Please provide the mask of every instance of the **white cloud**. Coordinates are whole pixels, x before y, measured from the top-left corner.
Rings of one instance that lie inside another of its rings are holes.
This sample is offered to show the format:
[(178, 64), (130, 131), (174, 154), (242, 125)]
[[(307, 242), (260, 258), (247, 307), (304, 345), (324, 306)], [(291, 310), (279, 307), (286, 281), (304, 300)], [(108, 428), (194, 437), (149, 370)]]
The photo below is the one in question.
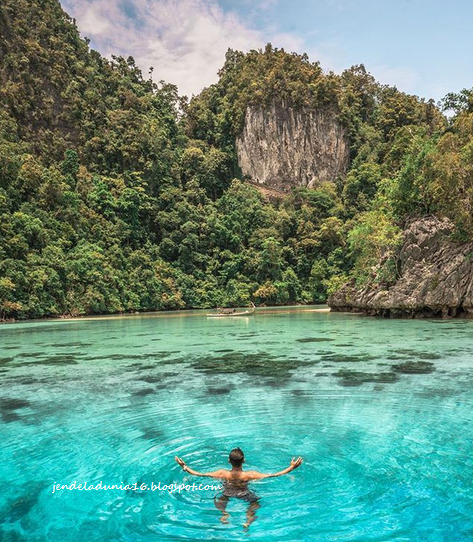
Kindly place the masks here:
[(88, 29), (89, 36), (93, 36), (102, 34), (109, 29), (110, 26), (108, 21), (97, 12), (94, 6), (90, 6), (81, 16), (81, 20), (84, 27)]
[[(276, 46), (299, 52), (304, 51), (304, 40), (290, 33), (265, 32), (251, 28), (234, 13), (223, 10), (215, 0), (63, 0), (63, 6), (76, 20), (82, 35), (91, 38), (93, 46), (105, 55), (118, 54), (125, 56), (133, 56), (145, 74), (153, 67), (155, 80), (164, 80), (177, 85), (181, 94), (190, 95), (217, 81), (217, 71), (222, 67), (226, 50), (230, 48), (246, 51), (264, 46), (269, 40)], [(265, 9), (276, 0), (262, 0), (261, 9)]]

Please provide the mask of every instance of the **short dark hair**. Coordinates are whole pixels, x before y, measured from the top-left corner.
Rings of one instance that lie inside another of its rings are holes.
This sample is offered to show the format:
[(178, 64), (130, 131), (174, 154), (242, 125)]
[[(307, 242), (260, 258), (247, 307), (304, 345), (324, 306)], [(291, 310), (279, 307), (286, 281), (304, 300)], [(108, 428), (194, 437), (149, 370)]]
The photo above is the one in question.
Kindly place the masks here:
[(243, 464), (244, 458), (244, 454), (242, 450), (238, 447), (232, 450), (229, 455), (229, 460), (232, 466), (235, 467), (239, 467)]

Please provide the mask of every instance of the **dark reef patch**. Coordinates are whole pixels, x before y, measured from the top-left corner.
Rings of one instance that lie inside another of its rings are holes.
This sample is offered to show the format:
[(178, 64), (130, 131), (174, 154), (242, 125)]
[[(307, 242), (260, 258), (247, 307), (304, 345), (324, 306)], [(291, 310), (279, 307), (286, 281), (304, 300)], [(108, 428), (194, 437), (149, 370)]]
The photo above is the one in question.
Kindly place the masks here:
[(279, 389), (284, 387), (288, 384), (286, 380), (280, 380), (272, 378), (265, 378), (265, 379), (257, 383), (274, 389)]
[[(42, 485), (37, 483), (33, 488), (28, 487), (26, 492), (20, 496), (10, 500), (4, 510), (1, 511), (1, 519), (2, 523), (14, 523), (25, 517), (33, 508), (37, 503), (43, 487)], [(9, 540), (9, 538), (4, 538), (0, 537), (0, 540)], [(15, 538), (10, 539), (15, 541)]]
[[(156, 369), (156, 366), (154, 365), (149, 365), (133, 364), (133, 367), (137, 367), (138, 372), (139, 371), (143, 371)], [(132, 367), (131, 364), (130, 367)]]
[(390, 355), (386, 356), (386, 359), (389, 360), (405, 360), (406, 356), (404, 355), (400, 355), (392, 354), (394, 355)]
[[(25, 327), (21, 329), (16, 329), (14, 334), (21, 335), (26, 334), (29, 336), (33, 334), (44, 333), (60, 333), (64, 332), (65, 327), (57, 325), (49, 325), (41, 324), (43, 325), (36, 326), (33, 331), (30, 327)], [(70, 323), (72, 324), (67, 324), (68, 331), (74, 330), (75, 331), (82, 331), (87, 328), (87, 324)]]
[(435, 371), (435, 367), (433, 363), (428, 362), (424, 361), (413, 361), (394, 365), (393, 368), (394, 371), (405, 374), (427, 374), (431, 373)]
[(138, 378), (137, 380), (149, 383), (160, 383), (162, 380), (162, 378), (157, 376), (152, 375), (149, 375)]
[(336, 340), (332, 338), (320, 337), (313, 337), (311, 338), (304, 338), (296, 339), (297, 342), (303, 343), (322, 342), (328, 342)]
[(0, 398), (0, 415), (2, 419), (5, 423), (19, 421), (22, 419), (16, 411), (26, 408), (30, 408), (31, 404), (28, 400), (24, 399), (12, 398)]
[(223, 395), (228, 394), (232, 391), (233, 387), (231, 386), (227, 386), (229, 387), (208, 387), (206, 391), (206, 394), (211, 395)]
[(341, 370), (332, 375), (340, 379), (339, 385), (348, 387), (359, 386), (365, 383), (392, 383), (398, 381), (398, 377), (394, 372), (376, 373), (368, 373), (357, 371)]
[(321, 360), (326, 361), (332, 361), (336, 363), (355, 363), (368, 361), (372, 361), (378, 359), (378, 358), (369, 354), (362, 354), (358, 355), (354, 354), (352, 355), (348, 354), (335, 353), (331, 354), (324, 354), (321, 356)]
[(27, 353), (22, 353), (17, 356), (19, 358), (33, 358), (40, 357), (44, 355), (44, 353), (40, 352), (29, 352)]
[(9, 423), (22, 420), (21, 419), (21, 417), (14, 411), (9, 411), (3, 412), (2, 410), (1, 415), (2, 421), (5, 423)]
[(291, 400), (294, 402), (299, 403), (305, 403), (313, 399), (313, 394), (310, 390), (294, 389), (290, 391)]
[(193, 359), (190, 363), (192, 368), (206, 373), (221, 374), (231, 374), (240, 373), (255, 377), (268, 377), (289, 378), (294, 370), (308, 363), (295, 358), (276, 357), (265, 352), (257, 353), (251, 353), (233, 352), (214, 357), (204, 356)]
[(84, 359), (89, 360), (115, 360), (130, 359), (134, 359), (124, 354), (110, 354), (108, 355), (92, 356), (88, 356)]
[(51, 365), (58, 366), (69, 365), (73, 365), (78, 364), (77, 358), (75, 355), (68, 354), (62, 355), (50, 356), (37, 361), (33, 362), (34, 365)]
[(57, 348), (77, 347), (86, 346), (92, 346), (93, 344), (94, 343), (80, 342), (72, 342), (70, 343), (61, 343), (48, 345), (46, 346)]
[(423, 360), (437, 360), (442, 359), (442, 355), (434, 353), (425, 352), (421, 352), (416, 354), (416, 357)]
[(163, 431), (153, 427), (150, 427), (146, 428), (142, 428), (141, 430), (142, 434), (141, 438), (145, 440), (153, 441), (158, 440), (162, 440), (164, 434)]
[(165, 372), (160, 375), (164, 378), (170, 378), (181, 375), (177, 372)]
[(16, 410), (25, 408), (29, 408), (31, 405), (30, 401), (25, 399), (11, 398), (2, 398), (0, 401), (0, 408), (3, 410)]
[(146, 388), (133, 392), (132, 395), (134, 396), (138, 396), (140, 397), (150, 395), (155, 393), (155, 390), (151, 388)]
[(16, 384), (27, 385), (43, 382), (43, 380), (37, 378), (31, 377), (16, 377), (14, 381), (15, 381)]
[[(424, 360), (435, 360), (442, 359), (442, 356), (439, 354), (430, 352), (422, 351), (420, 352), (414, 349), (397, 349), (392, 351), (398, 354), (400, 354), (411, 356)], [(395, 359), (393, 358), (387, 358), (390, 359)]]
[(154, 359), (158, 354), (161, 357), (166, 357), (167, 353), (157, 352), (159, 353), (127, 354), (129, 353), (119, 354), (115, 354), (95, 356), (88, 356), (84, 359), (91, 360), (109, 360), (113, 361), (118, 360), (126, 360), (124, 361), (133, 360), (141, 360)]

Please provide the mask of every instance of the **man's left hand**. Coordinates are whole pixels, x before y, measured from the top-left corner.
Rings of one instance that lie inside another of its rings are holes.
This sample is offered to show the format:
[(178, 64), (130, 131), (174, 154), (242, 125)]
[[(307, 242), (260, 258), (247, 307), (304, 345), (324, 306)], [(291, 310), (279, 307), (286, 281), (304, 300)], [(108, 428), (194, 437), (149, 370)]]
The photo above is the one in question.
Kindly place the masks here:
[(184, 470), (186, 466), (186, 465), (184, 461), (180, 458), (177, 456), (175, 456), (175, 460)]

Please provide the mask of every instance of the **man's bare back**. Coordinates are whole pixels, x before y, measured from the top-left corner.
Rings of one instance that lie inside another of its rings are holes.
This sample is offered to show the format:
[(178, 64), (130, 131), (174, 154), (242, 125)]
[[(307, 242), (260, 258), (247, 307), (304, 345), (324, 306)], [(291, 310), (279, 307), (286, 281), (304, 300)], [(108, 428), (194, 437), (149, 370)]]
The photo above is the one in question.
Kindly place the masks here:
[(187, 466), (185, 462), (180, 458), (176, 456), (175, 460), (183, 469), (186, 472), (193, 475), (216, 478), (223, 481), (224, 489), (222, 494), (219, 499), (215, 499), (215, 505), (222, 513), (221, 522), (227, 523), (229, 514), (225, 511), (229, 498), (233, 497), (247, 501), (250, 505), (247, 512), (247, 520), (243, 527), (247, 528), (254, 521), (256, 508), (259, 508), (258, 498), (248, 487), (248, 483), (253, 481), (281, 476), (290, 472), (299, 467), (303, 461), (301, 457), (292, 459), (289, 467), (278, 472), (270, 474), (266, 474), (253, 470), (247, 471), (243, 471), (244, 455), (240, 448), (236, 448), (230, 453), (229, 462), (232, 466), (232, 470), (224, 469), (219, 469), (215, 471), (204, 473), (195, 470)]

